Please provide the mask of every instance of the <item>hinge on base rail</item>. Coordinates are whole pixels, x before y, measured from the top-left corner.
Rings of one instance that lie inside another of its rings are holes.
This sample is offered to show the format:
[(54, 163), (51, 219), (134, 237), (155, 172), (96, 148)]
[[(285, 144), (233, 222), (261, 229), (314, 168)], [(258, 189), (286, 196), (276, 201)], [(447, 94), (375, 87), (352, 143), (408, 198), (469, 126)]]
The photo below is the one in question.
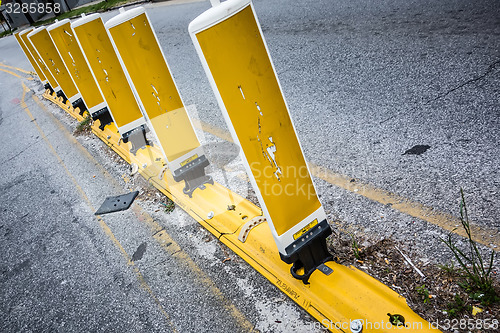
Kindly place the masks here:
[(54, 91), (50, 84), (51, 83), (47, 83), (44, 85), (44, 89), (46, 90), (50, 90), (49, 91), (51, 95)]
[(123, 133), (122, 139), (123, 137), (123, 142), (126, 143), (130, 141), (132, 144), (132, 148), (131, 146), (130, 152), (135, 155), (139, 149), (143, 148), (150, 144), (150, 143), (146, 138), (146, 129), (144, 125), (142, 125), (138, 127), (124, 134)]
[(252, 219), (244, 224), (240, 231), (238, 238), (240, 242), (244, 243), (248, 237), (249, 234), (252, 229), (262, 223), (267, 222), (265, 217), (261, 216), (257, 216)]
[(208, 160), (205, 155), (201, 155), (203, 156), (198, 157), (192, 161), (174, 171), (173, 176), (174, 180), (178, 182), (184, 180), (185, 184), (183, 191), (186, 194), (191, 198), (193, 193), (196, 188), (205, 189), (205, 184), (209, 183), (213, 185), (214, 182), (211, 176), (205, 174), (205, 168), (210, 164)]
[[(281, 259), (288, 264), (293, 264), (290, 270), (293, 277), (300, 280), (305, 284), (308, 284), (308, 279), (315, 270), (328, 261), (332, 261), (333, 257), (328, 251), (326, 242), (326, 238), (332, 233), (331, 229), (326, 220), (324, 220), (312, 228), (296, 240), (285, 249), (287, 255), (284, 255), (280, 252)], [(299, 273), (299, 269), (303, 269), (303, 273)]]
[(79, 115), (83, 116), (83, 114), (87, 109), (87, 108), (82, 98), (78, 98), (77, 100), (72, 103), (73, 108), (76, 109), (78, 107), (80, 111), (79, 110)]
[(99, 119), (100, 123), (99, 128), (102, 132), (103, 131), (106, 125), (110, 124), (114, 121), (113, 120), (109, 111), (107, 107), (105, 107), (93, 113), (91, 116), (94, 121), (98, 119)]

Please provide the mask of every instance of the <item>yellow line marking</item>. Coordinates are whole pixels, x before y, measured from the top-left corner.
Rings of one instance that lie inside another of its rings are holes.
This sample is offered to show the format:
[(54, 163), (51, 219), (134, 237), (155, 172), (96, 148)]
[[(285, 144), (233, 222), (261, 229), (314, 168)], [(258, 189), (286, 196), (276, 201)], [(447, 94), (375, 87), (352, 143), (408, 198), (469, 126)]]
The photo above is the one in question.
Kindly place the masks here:
[[(385, 205), (391, 205), (392, 208), (408, 215), (425, 221), (440, 227), (463, 237), (467, 237), (459, 219), (449, 214), (438, 211), (433, 208), (371, 185), (366, 183), (363, 183), (356, 179), (355, 182), (351, 182), (352, 178), (332, 172), (332, 171), (313, 163), (309, 163), (310, 168), (313, 175), (329, 183), (365, 197), (369, 199)], [(473, 239), (477, 242), (487, 246), (495, 245), (494, 250), (499, 252), (500, 239), (500, 235), (499, 231), (492, 228), (482, 227), (472, 224), (471, 229), (473, 235)]]
[[(210, 278), (189, 256), (157, 222), (137, 204), (133, 204), (132, 209), (140, 221), (150, 228), (154, 238), (166, 252), (177, 258), (186, 265), (194, 272), (199, 282), (208, 288), (211, 292), (231, 315), (240, 326), (247, 332), (255, 332), (254, 325), (248, 321), (244, 314), (240, 312), (236, 306), (228, 300), (216, 285)], [(91, 160), (94, 165), (96, 165), (109, 182), (116, 188), (121, 190), (122, 188), (115, 178), (110, 174), (66, 128), (52, 113), (48, 111), (46, 107), (36, 95), (32, 95), (33, 100), (44, 110), (46, 114), (50, 115), (62, 133), (83, 152), (86, 157)]]
[(134, 205), (132, 208), (141, 221), (145, 223), (150, 228), (154, 238), (162, 247), (165, 251), (178, 258), (180, 262), (188, 266), (191, 271), (195, 273), (199, 282), (206, 286), (236, 321), (246, 332), (255, 332), (254, 327), (242, 313), (238, 310), (234, 304), (229, 301), (211, 279), (189, 256), (186, 252), (182, 251), (180, 247), (170, 235), (145, 211), (139, 205)]
[[(392, 208), (405, 214), (419, 219), (440, 227), (445, 230), (459, 235), (463, 237), (467, 237), (459, 219), (449, 214), (438, 211), (433, 208), (371, 185), (356, 179), (355, 182), (350, 182), (353, 178), (340, 174), (334, 172), (326, 168), (310, 162), (308, 164), (313, 176), (323, 180), (331, 184), (367, 198), (384, 205), (391, 205)], [(497, 252), (500, 251), (500, 233), (498, 229), (482, 227), (471, 223), (471, 229), (474, 241), (492, 248)], [(224, 130), (207, 123), (200, 121), (202, 130), (229, 142), (234, 142), (228, 132)]]
[[(145, 280), (139, 269), (134, 263), (121, 244), (104, 221), (101, 216), (96, 216), (97, 219), (101, 228), (108, 237), (120, 251), (123, 257), (127, 260), (127, 264), (131, 266), (142, 288), (147, 291), (157, 305), (163, 315), (174, 332), (178, 332), (170, 317), (161, 304), (161, 303)], [(89, 207), (91, 211), (95, 211), (95, 209), (84, 191), (58, 154), (33, 116), (25, 101), (26, 92), (30, 91), (23, 82), (22, 84), (23, 88), (22, 98), (20, 103), (24, 110), (35, 125), (41, 136), (53, 154), (57, 159), (59, 164), (61, 165), (79, 193)]]
[(30, 75), (36, 75), (36, 73), (32, 71), (28, 71), (17, 67), (6, 65), (2, 63), (0, 63), (0, 66), (16, 70)]
[(22, 77), (19, 75), (11, 71), (4, 69), (0, 68), (0, 71), (2, 71), (12, 75), (21, 79), (24, 79), (24, 77)]

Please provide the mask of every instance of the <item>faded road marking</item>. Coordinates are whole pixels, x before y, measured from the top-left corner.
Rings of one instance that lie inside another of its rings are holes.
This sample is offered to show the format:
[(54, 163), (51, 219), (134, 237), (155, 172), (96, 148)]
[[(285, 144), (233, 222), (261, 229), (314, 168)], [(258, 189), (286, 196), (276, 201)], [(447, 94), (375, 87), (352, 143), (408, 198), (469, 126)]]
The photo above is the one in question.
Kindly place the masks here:
[[(133, 270), (142, 288), (147, 292), (157, 305), (160, 311), (167, 321), (173, 332), (178, 332), (170, 317), (161, 304), (161, 303), (145, 280), (139, 269), (134, 263), (131, 258), (118, 240), (112, 232), (108, 225), (104, 221), (101, 216), (96, 216), (97, 219), (101, 228), (108, 237), (119, 250), (124, 258), (126, 259), (127, 263)], [(26, 92), (30, 91), (23, 82), (22, 84), (23, 88), (23, 92), (20, 105), (29, 117), (31, 121), (37, 128), (41, 136), (46, 143), (51, 152), (56, 158), (83, 199), (91, 211), (95, 211), (95, 209), (84, 191), (58, 154), (30, 111), (25, 101)]]
[[(254, 326), (236, 306), (231, 301), (227, 299), (215, 283), (189, 256), (156, 221), (135, 202), (132, 206), (132, 210), (136, 215), (140, 221), (147, 225), (150, 229), (153, 239), (158, 242), (165, 251), (178, 259), (183, 263), (188, 266), (190, 270), (194, 273), (200, 283), (208, 288), (208, 289), (218, 300), (237, 322), (239, 326), (243, 328), (245, 332), (255, 332)], [(100, 170), (105, 177), (116, 189), (123, 190), (121, 186), (117, 181), (88, 151), (85, 147), (83, 147), (58, 119), (49, 111), (36, 95), (32, 95), (33, 99), (45, 113), (49, 115), (56, 124), (59, 129), (66, 137), (69, 141), (76, 145), (79, 150)], [(131, 260), (128, 256), (127, 260)]]
[[(428, 206), (374, 186), (356, 179), (353, 183), (352, 178), (335, 172), (313, 163), (308, 163), (311, 172), (314, 177), (321, 179), (333, 185), (369, 199), (384, 205), (389, 205), (394, 209), (405, 214), (430, 223), (450, 232), (457, 234), (463, 237), (468, 237), (462, 227), (458, 228), (461, 224), (458, 218), (446, 213), (438, 211)], [(471, 224), (471, 228), (474, 240), (479, 243), (494, 249), (496, 251), (500, 251), (500, 233), (497, 229), (485, 227), (481, 227), (475, 224)], [(226, 131), (210, 124), (200, 121), (201, 129), (226, 141), (233, 142), (230, 134)]]

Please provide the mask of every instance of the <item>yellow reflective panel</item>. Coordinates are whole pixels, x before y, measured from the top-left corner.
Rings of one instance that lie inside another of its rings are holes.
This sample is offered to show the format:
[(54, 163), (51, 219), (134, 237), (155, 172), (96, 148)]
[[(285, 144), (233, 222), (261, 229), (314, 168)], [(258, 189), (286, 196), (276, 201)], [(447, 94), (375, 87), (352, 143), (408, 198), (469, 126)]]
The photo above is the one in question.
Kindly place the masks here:
[(313, 184), (274, 71), (252, 9), (248, 6), (233, 16), (195, 35), (198, 40), (237, 136), (278, 235), (281, 235), (321, 207), (314, 188)]
[(111, 35), (117, 50), (130, 77), (156, 134), (168, 161), (172, 161), (187, 153), (200, 145), (183, 104), (166, 62), (146, 14), (143, 13), (131, 19), (108, 29)]
[[(32, 66), (37, 74), (39, 78), (42, 82), (46, 80), (46, 78), (35, 60), (22, 39), (19, 35), (19, 31), (18, 33), (15, 33), (15, 37), (23, 51)], [(31, 32), (32, 28), (31, 30), (27, 32), (27, 33)]]
[(158, 116), (150, 120), (160, 143), (167, 157), (168, 161), (173, 161), (178, 158), (191, 151), (200, 145), (193, 131), (192, 126), (185, 108), (181, 108)]
[(29, 37), (30, 39), (36, 47), (41, 57), (68, 99), (78, 94), (77, 89), (72, 80), (62, 60), (57, 51), (55, 46), (50, 37), (46, 29), (41, 29), (39, 32)]
[(143, 118), (142, 114), (137, 103), (120, 64), (104, 26), (101, 18), (99, 18), (73, 28), (82, 49), (93, 72), (118, 129), (126, 125)]
[(56, 88), (58, 85), (56, 81), (51, 73), (48, 69), (43, 61), (32, 43), (28, 38), (27, 36), (29, 32), (25, 32), (27, 33), (20, 34), (21, 39), (22, 39), (25, 44), (25, 45), (31, 53), (34, 59), (38, 65), (43, 74), (50, 84), (52, 88)]
[(61, 57), (64, 62), (88, 109), (96, 106), (105, 101), (104, 100), (101, 94), (86, 62), (82, 52), (75, 37), (69, 21), (68, 22), (56, 28), (49, 31), (51, 37), (60, 53)]

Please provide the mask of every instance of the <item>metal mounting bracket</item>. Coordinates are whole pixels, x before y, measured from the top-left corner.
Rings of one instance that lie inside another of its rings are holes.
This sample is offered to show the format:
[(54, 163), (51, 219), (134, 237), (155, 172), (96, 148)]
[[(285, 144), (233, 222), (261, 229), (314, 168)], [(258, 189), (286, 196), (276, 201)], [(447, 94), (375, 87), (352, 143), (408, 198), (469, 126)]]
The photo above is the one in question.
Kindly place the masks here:
[(44, 85), (44, 89), (46, 90), (50, 90), (49, 91), (51, 95), (54, 91), (50, 84), (51, 83), (47, 83)]
[(93, 113), (91, 116), (94, 121), (98, 119), (100, 122), (99, 128), (102, 132), (103, 131), (105, 126), (110, 124), (114, 121), (113, 120), (109, 111), (107, 107), (105, 107)]
[[(280, 252), (281, 259), (285, 262), (289, 264), (293, 263), (290, 271), (293, 277), (300, 280), (305, 284), (308, 284), (308, 279), (315, 270), (324, 263), (333, 259), (332, 255), (328, 251), (326, 242), (326, 238), (332, 233), (331, 229), (326, 220), (324, 220), (315, 226), (298, 238), (285, 249), (287, 255), (284, 255)], [(299, 273), (299, 269), (303, 269), (303, 273)]]
[(101, 206), (94, 214), (97, 215), (101, 215), (118, 211), (127, 210), (131, 205), (139, 193), (140, 192), (136, 191), (121, 195), (109, 197), (107, 197)]
[(67, 98), (62, 90), (59, 90), (56, 94), (56, 96), (61, 98), (62, 100), (60, 101), (64, 104), (65, 102), (66, 104)]
[(173, 172), (173, 176), (174, 180), (178, 182), (184, 180), (185, 184), (183, 191), (186, 194), (191, 198), (193, 193), (196, 188), (205, 189), (205, 184), (215, 184), (211, 176), (205, 174), (205, 168), (210, 164), (208, 160), (204, 154), (178, 169)]
[(124, 144), (130, 141), (132, 144), (132, 148), (131, 146), (130, 152), (135, 155), (139, 149), (144, 148), (149, 145), (150, 145), (150, 143), (146, 138), (146, 129), (144, 125), (142, 125), (122, 135), (123, 140)]
[(78, 107), (80, 111), (79, 110), (79, 115), (83, 116), (83, 114), (87, 109), (87, 108), (82, 98), (78, 98), (77, 100), (72, 103), (73, 108), (76, 109)]

